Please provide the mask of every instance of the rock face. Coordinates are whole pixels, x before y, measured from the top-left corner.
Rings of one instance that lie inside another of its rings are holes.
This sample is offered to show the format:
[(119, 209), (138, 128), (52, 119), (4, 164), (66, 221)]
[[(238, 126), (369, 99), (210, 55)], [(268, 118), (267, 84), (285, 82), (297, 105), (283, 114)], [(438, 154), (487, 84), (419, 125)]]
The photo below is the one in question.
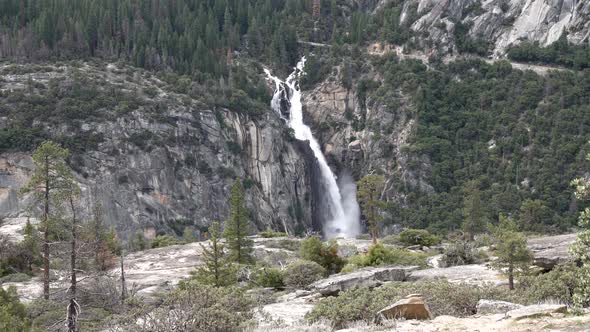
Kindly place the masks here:
[[(284, 124), (269, 106), (268, 113), (254, 118), (219, 108), (213, 109), (186, 94), (175, 93), (172, 88), (149, 73), (133, 68), (134, 76), (125, 74), (125, 68), (86, 64), (76, 69), (64, 66), (23, 75), (4, 75), (0, 88), (3, 92), (21, 89), (29, 79), (46, 86), (51, 79), (70, 80), (74, 72), (82, 73), (86, 79), (99, 81), (101, 88), (124, 91), (144, 91), (148, 88), (158, 92), (153, 95), (137, 93), (143, 106), (122, 116), (112, 109), (103, 109), (104, 117), (90, 117), (73, 126), (69, 124), (53, 124), (51, 130), (56, 136), (67, 136), (78, 130), (82, 136), (99, 136), (103, 139), (91, 150), (73, 154), (72, 161), (82, 192), (83, 215), (89, 216), (96, 203), (100, 203), (101, 213), (107, 224), (116, 226), (121, 234), (130, 234), (147, 230), (181, 234), (185, 226), (201, 230), (215, 220), (224, 220), (228, 214), (227, 199), (231, 185), (236, 177), (247, 180), (247, 204), (256, 228), (263, 229), (270, 227), (292, 233), (296, 229), (311, 228), (310, 178), (301, 150), (283, 136)], [(31, 196), (19, 197), (18, 192), (31, 175), (33, 164), (30, 155), (25, 153), (0, 153), (0, 219), (31, 215), (27, 209), (31, 200)]]
[(411, 23), (411, 30), (423, 36), (414, 40), (424, 49), (440, 51), (447, 53), (456, 53), (456, 31), (458, 22), (464, 26), (468, 27), (467, 37), (474, 39), (483, 39), (492, 43), (495, 56), (502, 56), (508, 47), (519, 43), (523, 40), (535, 41), (545, 46), (557, 41), (563, 33), (567, 31), (567, 37), (570, 42), (580, 44), (589, 42), (590, 32), (590, 3), (586, 1), (566, 0), (494, 0), (490, 1), (468, 0), (411, 0), (404, 3), (402, 14), (402, 23), (414, 19)]
[[(422, 193), (434, 193), (433, 187), (425, 181), (429, 171), (429, 162), (426, 157), (411, 155), (408, 151), (403, 149), (409, 142), (410, 136), (416, 125), (416, 121), (412, 118), (410, 110), (413, 106), (410, 100), (397, 91), (388, 92), (399, 104), (395, 110), (387, 105), (369, 100), (359, 100), (355, 90), (349, 90), (341, 85), (338, 74), (329, 77), (310, 91), (304, 92), (302, 100), (308, 121), (321, 145), (330, 164), (337, 175), (348, 172), (356, 179), (375, 171), (388, 175), (385, 186), (384, 195), (388, 201), (394, 198), (403, 200), (403, 194), (396, 189), (394, 183), (399, 183), (400, 179), (410, 187), (418, 187)], [(364, 122), (368, 124), (362, 128), (355, 127), (354, 122)], [(373, 72), (368, 72), (367, 75), (378, 75)], [(411, 168), (410, 164), (421, 166)]]
[(487, 283), (491, 283), (497, 285), (502, 285), (506, 283), (505, 277), (504, 277), (496, 271), (482, 264), (476, 264), (472, 265), (456, 266), (445, 268), (436, 268), (413, 271), (409, 278), (412, 280), (418, 280), (423, 279), (427, 280), (443, 278), (448, 280), (449, 282), (462, 283), (466, 283), (474, 285), (482, 285)]
[(425, 320), (432, 319), (432, 315), (427, 305), (421, 295), (417, 294), (411, 294), (405, 298), (396, 302), (396, 303), (379, 311), (376, 316), (377, 321), (405, 318), (403, 319), (410, 319)]
[(478, 301), (476, 309), (478, 314), (484, 315), (495, 314), (503, 314), (509, 311), (519, 309), (523, 307), (522, 305), (516, 304), (509, 302), (504, 301), (488, 300), (483, 299)]
[(564, 234), (564, 235), (540, 237), (528, 240), (527, 244), (529, 248), (533, 253), (534, 257), (534, 264), (542, 268), (547, 271), (550, 270), (557, 265), (568, 261), (571, 257), (568, 251), (570, 247), (576, 240), (577, 234)]
[(368, 287), (370, 288), (379, 286), (388, 281), (405, 281), (409, 273), (418, 267), (405, 267), (393, 266), (391, 267), (372, 267), (366, 268), (350, 273), (337, 274), (325, 279), (320, 280), (310, 285), (309, 288), (312, 291), (318, 292), (325, 296), (334, 295), (342, 291), (357, 288)]
[(551, 304), (541, 304), (539, 305), (533, 305), (524, 307), (507, 312), (506, 315), (511, 318), (517, 320), (528, 318), (533, 318), (545, 316), (548, 316), (552, 314), (562, 314), (567, 312), (567, 305)]

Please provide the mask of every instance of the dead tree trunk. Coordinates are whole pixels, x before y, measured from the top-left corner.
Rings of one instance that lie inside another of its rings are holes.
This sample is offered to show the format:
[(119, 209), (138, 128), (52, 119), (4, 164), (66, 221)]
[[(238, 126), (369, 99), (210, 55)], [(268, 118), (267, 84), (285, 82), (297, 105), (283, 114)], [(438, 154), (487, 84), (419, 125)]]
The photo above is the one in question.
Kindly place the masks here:
[(43, 226), (44, 230), (43, 241), (43, 266), (44, 270), (43, 279), (43, 295), (45, 300), (49, 300), (49, 295), (50, 291), (49, 286), (49, 281), (50, 277), (49, 274), (50, 264), (49, 233), (49, 197), (50, 191), (49, 168), (49, 158), (47, 155), (45, 158), (45, 172), (44, 197), (44, 203)]
[(72, 211), (71, 240), (71, 275), (70, 294), (70, 298), (69, 303), (67, 309), (67, 322), (68, 332), (78, 332), (78, 318), (80, 311), (80, 307), (76, 300), (77, 283), (76, 268), (76, 249), (77, 233), (76, 229), (77, 225), (76, 215), (74, 201), (74, 199), (71, 195), (69, 198), (70, 207)]
[(121, 248), (120, 261), (121, 284), (121, 302), (122, 304), (126, 300), (127, 294), (125, 278), (124, 265), (124, 258), (125, 252), (123, 248)]

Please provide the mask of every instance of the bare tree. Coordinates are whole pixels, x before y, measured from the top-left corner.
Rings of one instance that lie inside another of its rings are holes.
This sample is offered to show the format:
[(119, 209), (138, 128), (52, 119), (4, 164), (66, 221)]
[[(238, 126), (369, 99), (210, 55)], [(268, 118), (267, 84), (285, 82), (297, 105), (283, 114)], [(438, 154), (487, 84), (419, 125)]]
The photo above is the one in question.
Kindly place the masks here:
[(73, 183), (70, 183), (70, 189), (67, 194), (67, 199), (71, 212), (71, 238), (70, 267), (71, 269), (70, 274), (69, 303), (67, 307), (67, 318), (66, 316), (68, 332), (78, 332), (78, 317), (80, 313), (80, 306), (77, 301), (76, 295), (77, 287), (77, 273), (76, 269), (77, 247), (77, 220), (75, 200), (79, 193), (79, 187)]

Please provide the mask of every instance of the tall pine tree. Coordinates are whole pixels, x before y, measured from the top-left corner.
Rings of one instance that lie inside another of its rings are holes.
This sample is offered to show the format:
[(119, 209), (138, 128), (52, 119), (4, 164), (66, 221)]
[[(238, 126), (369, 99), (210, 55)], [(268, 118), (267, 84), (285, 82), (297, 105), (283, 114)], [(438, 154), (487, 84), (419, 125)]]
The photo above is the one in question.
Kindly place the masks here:
[(49, 300), (49, 294), (50, 242), (49, 244), (50, 223), (52, 218), (63, 202), (66, 195), (73, 182), (73, 177), (72, 172), (66, 161), (70, 152), (53, 142), (47, 141), (35, 150), (32, 157), (35, 165), (35, 171), (27, 184), (21, 189), (21, 193), (33, 193), (36, 201), (43, 206), (41, 218), (41, 227), (43, 234), (42, 250), (43, 252), (43, 267), (44, 271), (43, 280), (43, 293), (44, 299)]
[(252, 253), (253, 249), (252, 244), (252, 240), (247, 237), (249, 233), (248, 230), (249, 223), (248, 212), (244, 204), (244, 190), (240, 180), (237, 178), (231, 190), (230, 203), (230, 216), (225, 225), (224, 236), (228, 246), (230, 259), (235, 262), (242, 264), (247, 264), (253, 261)]

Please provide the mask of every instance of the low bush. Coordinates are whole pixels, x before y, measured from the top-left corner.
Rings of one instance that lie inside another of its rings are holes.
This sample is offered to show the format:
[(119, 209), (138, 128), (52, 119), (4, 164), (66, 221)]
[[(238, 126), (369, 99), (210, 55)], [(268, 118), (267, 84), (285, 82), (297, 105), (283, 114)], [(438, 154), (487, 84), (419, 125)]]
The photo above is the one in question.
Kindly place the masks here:
[(284, 280), (286, 286), (299, 289), (304, 288), (314, 282), (323, 278), (326, 274), (326, 270), (322, 266), (315, 262), (311, 261), (300, 260), (290, 264), (287, 268), (284, 275), (285, 275)]
[(285, 237), (287, 236), (287, 234), (283, 232), (276, 232), (272, 230), (268, 229), (267, 230), (259, 232), (258, 236), (265, 238)]
[(417, 245), (424, 246), (431, 246), (436, 245), (440, 243), (440, 238), (430, 233), (426, 230), (418, 229), (406, 229), (399, 234), (399, 238), (401, 243), (407, 246)]
[(25, 282), (31, 280), (32, 277), (30, 275), (23, 273), (16, 273), (12, 274), (9, 274), (1, 278), (0, 279), (0, 284), (4, 283), (13, 282)]
[(256, 271), (255, 278), (255, 284), (260, 287), (269, 287), (277, 289), (283, 288), (285, 285), (284, 280), (284, 276), (283, 271), (277, 268), (265, 267)]
[(132, 332), (144, 331), (144, 326), (149, 326), (151, 332), (169, 332), (173, 326), (183, 331), (242, 331), (248, 327), (253, 318), (254, 301), (242, 290), (234, 287), (225, 287), (217, 288), (210, 286), (206, 286), (193, 282), (183, 283), (177, 290), (167, 296), (163, 303), (156, 308), (150, 307), (141, 307), (120, 318), (117, 324), (119, 329)]
[(30, 331), (31, 324), (28, 318), (25, 306), (21, 304), (16, 293), (16, 289), (12, 287), (5, 290), (0, 286), (0, 331), (21, 331), (25, 332)]
[(265, 243), (265, 247), (272, 248), (276, 248), (283, 249), (291, 251), (299, 251), (301, 247), (301, 242), (297, 240), (289, 239), (279, 239), (271, 241)]
[(380, 242), (385, 244), (392, 245), (402, 245), (399, 235), (388, 235), (382, 238), (381, 238)]
[(169, 235), (158, 235), (151, 243), (151, 247), (154, 248), (158, 248), (165, 247), (173, 245), (181, 244), (183, 242), (181, 241), (180, 241), (174, 237)]
[[(353, 256), (348, 259), (348, 263), (354, 266), (359, 267), (386, 265), (406, 265), (423, 267), (427, 266), (427, 259), (428, 255), (423, 253), (418, 253), (403, 249), (391, 248), (386, 247), (381, 243), (370, 246), (367, 254), (362, 254)], [(354, 267), (348, 266), (346, 270), (350, 271)]]
[(357, 321), (364, 321), (371, 322), (378, 311), (410, 294), (421, 293), (434, 316), (447, 315), (462, 317), (475, 314), (477, 302), (481, 299), (501, 300), (514, 302), (518, 302), (518, 297), (516, 293), (491, 286), (484, 286), (480, 287), (464, 284), (456, 284), (445, 281), (420, 281), (418, 282), (394, 282), (378, 288), (372, 289), (362, 288), (341, 292), (339, 296), (322, 299), (306, 316), (307, 319), (314, 322), (324, 319), (330, 320), (335, 328), (341, 328), (347, 323)]
[(461, 241), (453, 244), (446, 248), (444, 253), (440, 261), (441, 266), (446, 267), (480, 263), (484, 258), (484, 254), (482, 253), (476, 248), (474, 243)]
[(576, 274), (577, 267), (572, 263), (569, 264), (559, 265), (549, 272), (538, 275), (521, 276), (519, 279), (518, 291), (522, 293), (523, 298), (529, 302), (534, 303), (545, 301), (555, 301), (573, 306), (573, 294), (579, 283), (579, 280)]
[(300, 253), (300, 257), (306, 260), (312, 261), (317, 263), (326, 269), (330, 274), (339, 272), (345, 264), (345, 260), (338, 255), (338, 245), (335, 241), (331, 241), (328, 243), (324, 243), (316, 236), (305, 239), (301, 244)]

